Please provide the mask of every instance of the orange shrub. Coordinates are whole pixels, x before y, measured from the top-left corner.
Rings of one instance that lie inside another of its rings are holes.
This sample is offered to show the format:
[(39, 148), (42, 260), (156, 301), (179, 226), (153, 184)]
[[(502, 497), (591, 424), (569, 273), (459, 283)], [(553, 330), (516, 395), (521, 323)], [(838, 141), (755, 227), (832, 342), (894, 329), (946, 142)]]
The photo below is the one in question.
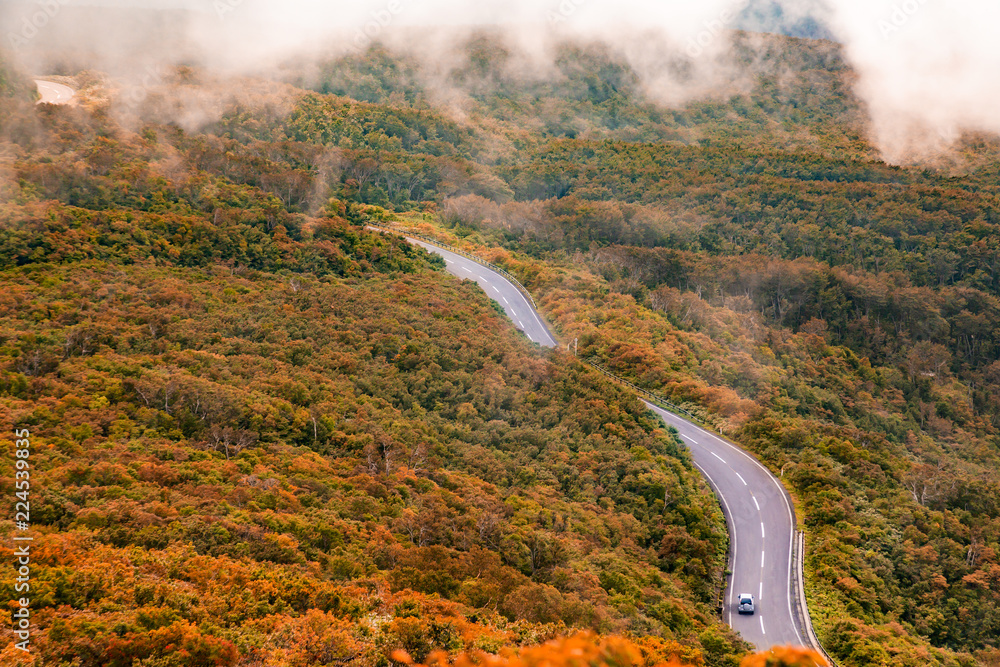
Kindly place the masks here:
[(812, 650), (801, 647), (785, 646), (787, 647), (776, 647), (770, 650), (748, 656), (741, 661), (741, 667), (827, 667), (828, 663), (822, 656)]
[[(589, 633), (580, 633), (570, 637), (556, 639), (539, 646), (524, 648), (518, 651), (506, 651), (499, 655), (490, 655), (479, 652), (462, 654), (450, 662), (446, 653), (438, 652), (429, 656), (427, 665), (416, 665), (405, 651), (395, 651), (391, 658), (398, 663), (415, 667), (670, 667), (683, 665), (675, 656), (664, 662), (660, 657), (645, 652), (635, 643), (625, 638), (613, 636), (599, 637)], [(686, 664), (700, 664), (700, 659), (695, 663)]]

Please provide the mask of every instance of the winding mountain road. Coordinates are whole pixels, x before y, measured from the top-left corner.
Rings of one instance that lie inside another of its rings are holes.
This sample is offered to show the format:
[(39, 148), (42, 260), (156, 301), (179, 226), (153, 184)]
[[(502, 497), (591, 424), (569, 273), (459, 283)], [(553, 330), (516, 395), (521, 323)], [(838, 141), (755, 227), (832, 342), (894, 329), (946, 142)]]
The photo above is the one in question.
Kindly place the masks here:
[(76, 93), (73, 89), (65, 85), (38, 79), (35, 80), (40, 97), (37, 103), (58, 104), (69, 104)]
[[(792, 550), (796, 527), (792, 505), (784, 488), (764, 466), (740, 448), (691, 422), (647, 402), (647, 406), (667, 424), (676, 428), (682, 440), (690, 450), (696, 466), (708, 480), (722, 503), (730, 534), (730, 575), (725, 596), (724, 621), (761, 650), (777, 645), (807, 646), (797, 620), (795, 594), (792, 588)], [(750, 593), (756, 597), (756, 614), (742, 615), (736, 611), (736, 600), (741, 593)]]
[[(792, 588), (792, 547), (796, 532), (794, 512), (788, 495), (776, 478), (754, 458), (733, 444), (691, 422), (647, 402), (647, 406), (668, 425), (673, 426), (689, 449), (695, 464), (706, 478), (721, 501), (730, 533), (730, 575), (725, 595), (724, 620), (757, 648), (764, 649), (777, 645), (807, 645), (796, 612), (795, 594)], [(474, 280), (500, 305), (511, 320), (530, 340), (544, 347), (557, 348), (557, 342), (528, 298), (503, 275), (467, 257), (408, 236), (409, 241), (443, 257), (448, 272), (460, 278)], [(36, 79), (41, 103), (70, 104), (75, 93), (69, 86)], [(751, 593), (757, 597), (757, 612), (753, 615), (739, 615), (736, 611), (736, 597), (742, 593)]]
[(479, 284), (486, 293), (490, 297), (500, 305), (511, 320), (529, 339), (545, 347), (556, 348), (558, 344), (531, 303), (512, 283), (499, 273), (469, 258), (422, 241), (407, 237), (408, 241), (441, 256), (445, 260), (447, 271), (459, 278), (473, 280)]
[[(673, 426), (689, 449), (695, 464), (709, 482), (722, 503), (730, 533), (730, 575), (725, 595), (724, 620), (761, 651), (778, 645), (808, 646), (797, 618), (795, 594), (792, 588), (792, 549), (797, 527), (791, 501), (779, 482), (762, 464), (735, 445), (689, 421), (647, 402), (648, 407), (668, 425)], [(448, 272), (460, 278), (474, 280), (481, 285), (488, 295), (499, 303), (511, 319), (532, 341), (547, 347), (558, 347), (557, 343), (532, 305), (516, 287), (500, 274), (466, 257), (418, 240), (407, 239), (444, 258)], [(756, 596), (757, 612), (752, 615), (740, 615), (736, 610), (736, 599), (743, 592)]]

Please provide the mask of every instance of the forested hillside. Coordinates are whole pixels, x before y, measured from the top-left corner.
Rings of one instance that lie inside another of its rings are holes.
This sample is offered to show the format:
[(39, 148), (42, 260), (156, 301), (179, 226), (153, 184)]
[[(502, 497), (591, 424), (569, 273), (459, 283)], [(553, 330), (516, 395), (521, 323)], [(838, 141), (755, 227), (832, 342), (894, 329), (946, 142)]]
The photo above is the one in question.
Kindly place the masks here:
[[(440, 199), (438, 225), (421, 228), (507, 266), (535, 289), (564, 339), (578, 338), (584, 354), (698, 412), (783, 472), (796, 495), (809, 532), (812, 605), (826, 647), (847, 665), (996, 662), (1000, 532), (1000, 436), (1000, 319), (995, 138), (968, 136), (938, 168), (904, 168), (883, 164), (865, 140), (864, 111), (849, 92), (852, 76), (833, 44), (747, 35), (737, 40), (732, 56), (750, 66), (755, 84), (730, 96), (670, 110), (643, 99), (634, 76), (604, 53), (567, 54), (557, 84), (505, 80), (502, 49), (490, 54), (488, 41), (471, 44), (469, 67), (454, 74), (470, 91), (469, 108), (498, 124), (516, 149), (491, 156), (469, 153), (507, 186), (491, 196), (471, 189)], [(372, 52), (362, 61), (333, 63), (320, 89), (386, 102), (401, 93), (420, 104), (419, 77), (383, 53)], [(390, 83), (383, 90), (364, 87), (374, 79)]]
[[(37, 628), (31, 657), (6, 645), (3, 664), (33, 659), (36, 665), (253, 665), (386, 664), (399, 649), (420, 662), (432, 652), (489, 651), (534, 644), (577, 629), (633, 636), (626, 650), (644, 665), (676, 658), (684, 664), (735, 665), (746, 646), (713, 615), (727, 544), (720, 509), (675, 439), (636, 400), (560, 354), (550, 358), (520, 336), (474, 283), (456, 283), (438, 270), (442, 262), (394, 237), (364, 230), (364, 223), (387, 213), (355, 202), (358, 186), (348, 181), (319, 211), (302, 212), (288, 183), (312, 177), (309, 160), (325, 150), (318, 144), (254, 139), (256, 117), (225, 120), (226, 131), (189, 134), (173, 126), (147, 125), (136, 134), (87, 108), (36, 108), (26, 97), (5, 103), (7, 193), (1, 209), (0, 399), (8, 435), (16, 424), (32, 431), (33, 618)], [(456, 125), (426, 111), (399, 115), (330, 101), (363, 141), (371, 117), (432, 127), (437, 138)], [(12, 455), (4, 460), (3, 492), (13, 498)], [(3, 596), (14, 599), (13, 577), (3, 577)], [(291, 134), (300, 126), (296, 114), (281, 120)], [(469, 131), (456, 129), (450, 141), (469, 140)], [(301, 160), (301, 175), (286, 160)]]
[[(132, 102), (92, 72), (74, 73), (87, 94), (76, 108), (35, 108), (27, 92), (3, 99), (1, 122), (2, 399), (10, 425), (28, 423), (37, 437), (35, 503), (46, 605), (38, 611), (44, 664), (132, 664), (386, 664), (399, 648), (421, 663), (434, 651), (529, 646), (576, 628), (629, 636), (649, 664), (675, 656), (688, 664), (735, 664), (745, 646), (714, 619), (711, 607), (726, 544), (717, 507), (676, 442), (636, 402), (561, 353), (544, 353), (522, 340), (476, 286), (447, 279), (431, 257), (362, 227), (370, 219), (420, 229), (504, 265), (531, 288), (562, 340), (579, 339), (579, 353), (683, 404), (755, 453), (787, 482), (808, 535), (807, 585), (820, 639), (844, 666), (1000, 664), (1000, 294), (996, 138), (967, 136), (946, 161), (921, 167), (887, 166), (866, 139), (865, 111), (852, 94), (853, 74), (832, 42), (736, 34), (727, 94), (667, 106), (610, 52), (594, 45), (564, 44), (553, 75), (522, 79), (507, 65), (515, 55), (490, 35), (477, 35), (445, 78), (384, 47), (284, 73), (285, 80), (225, 83), (191, 67), (173, 70)], [(196, 659), (170, 663), (167, 646), (181, 645)]]

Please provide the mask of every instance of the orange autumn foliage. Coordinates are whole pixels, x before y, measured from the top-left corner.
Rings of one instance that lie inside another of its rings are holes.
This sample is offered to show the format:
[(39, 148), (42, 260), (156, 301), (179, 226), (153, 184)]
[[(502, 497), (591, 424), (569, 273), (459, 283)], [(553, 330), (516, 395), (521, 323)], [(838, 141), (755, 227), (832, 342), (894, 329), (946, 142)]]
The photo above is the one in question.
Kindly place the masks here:
[(659, 651), (640, 646), (631, 640), (615, 636), (597, 636), (592, 633), (584, 632), (565, 638), (556, 639), (538, 646), (524, 648), (518, 651), (506, 651), (499, 655), (491, 655), (480, 652), (467, 653), (457, 656), (452, 662), (445, 652), (436, 652), (429, 657), (426, 665), (414, 663), (408, 654), (401, 650), (393, 652), (392, 659), (399, 664), (417, 667), (676, 667), (687, 664), (702, 664), (698, 655), (695, 662), (681, 662), (676, 656), (664, 655)]
[[(524, 648), (518, 651), (506, 651), (500, 655), (490, 655), (482, 652), (464, 653), (451, 661), (445, 652), (437, 652), (430, 655), (426, 664), (416, 664), (406, 651), (398, 650), (392, 653), (392, 661), (412, 667), (680, 667), (684, 665), (702, 664), (701, 656), (681, 655), (664, 652), (683, 648), (679, 646), (668, 647), (663, 645), (656, 647), (643, 640), (637, 642), (617, 636), (600, 636), (584, 632), (565, 638), (559, 638), (534, 647)], [(789, 646), (776, 648), (744, 657), (740, 667), (827, 667), (827, 661), (816, 652), (806, 648)]]
[(785, 646), (787, 647), (776, 647), (770, 650), (747, 656), (741, 662), (741, 667), (827, 667), (828, 663), (823, 657), (814, 651), (801, 647)]

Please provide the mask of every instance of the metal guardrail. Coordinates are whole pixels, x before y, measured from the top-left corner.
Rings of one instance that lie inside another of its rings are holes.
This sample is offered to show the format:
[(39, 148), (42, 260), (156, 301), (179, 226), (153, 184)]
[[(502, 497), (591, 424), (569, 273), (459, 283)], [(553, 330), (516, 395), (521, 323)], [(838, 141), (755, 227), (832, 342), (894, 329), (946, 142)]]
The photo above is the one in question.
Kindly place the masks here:
[(808, 609), (808, 604), (806, 599), (804, 583), (804, 559), (805, 551), (804, 532), (797, 530), (793, 546), (793, 562), (795, 562), (793, 581), (791, 582), (793, 589), (796, 593), (796, 607), (799, 614), (799, 621), (807, 634), (807, 638), (812, 648), (825, 658), (830, 667), (838, 667), (838, 663), (828, 654), (816, 636)]
[(417, 239), (470, 259), (492, 270), (501, 275), (513, 284), (531, 304), (533, 308), (537, 310), (537, 305), (529, 291), (511, 274), (503, 268), (484, 260), (473, 254), (422, 234), (399, 229), (376, 223), (368, 222), (366, 226), (382, 231)]
[[(839, 667), (837, 662), (828, 654), (815, 634), (805, 595), (804, 578), (804, 532), (796, 531), (796, 538), (793, 542), (793, 579), (790, 583), (795, 594), (795, 605), (799, 614), (799, 623), (805, 630), (808, 641), (813, 649), (824, 657), (830, 667)], [(583, 362), (594, 368), (610, 379), (631, 389), (641, 396), (669, 411), (702, 426), (708, 426), (693, 414), (659, 395), (644, 389), (616, 375), (593, 361), (584, 359)], [(725, 593), (727, 589), (729, 572), (731, 567), (730, 556), (727, 552), (726, 572), (717, 602), (717, 608), (720, 614), (724, 614), (725, 604)], [(713, 488), (717, 496), (719, 490)]]
[[(792, 587), (797, 593), (795, 605), (799, 612), (799, 621), (806, 631), (808, 640), (814, 649), (826, 659), (831, 667), (838, 667), (837, 663), (825, 650), (815, 634), (807, 604), (804, 587), (804, 533), (797, 531), (797, 538), (793, 543), (793, 560), (797, 560), (797, 565), (792, 569), (795, 573)], [(503, 268), (486, 261), (468, 252), (424, 235), (379, 224), (368, 222), (366, 226), (390, 233), (415, 238), (472, 260), (498, 273), (511, 282), (528, 300), (537, 311), (537, 306), (529, 291), (512, 275)], [(594, 361), (586, 359), (579, 359), (611, 380), (630, 389), (640, 396), (659, 406), (700, 426), (709, 426), (691, 412), (655, 393), (642, 388), (610, 371)], [(724, 600), (731, 564), (728, 553), (723, 585), (720, 591), (717, 607), (721, 615), (724, 611)]]
[[(815, 634), (805, 595), (804, 580), (804, 533), (797, 531), (796, 538), (793, 542), (793, 573), (792, 589), (795, 593), (795, 605), (799, 614), (799, 623), (805, 629), (807, 641), (815, 651), (824, 657), (830, 667), (839, 667), (837, 662), (828, 654)], [(669, 411), (702, 426), (708, 426), (694, 414), (657, 394), (642, 388), (615, 374), (591, 360), (582, 359), (581, 361), (597, 370), (610, 379), (634, 391), (642, 397)], [(721, 616), (725, 609), (725, 593), (727, 589), (729, 573), (731, 567), (730, 556), (728, 552), (724, 580), (717, 599), (717, 609)], [(713, 488), (717, 496), (719, 490)]]
[(655, 403), (659, 406), (676, 414), (683, 416), (689, 420), (703, 426), (706, 424), (692, 413), (659, 395), (638, 386), (617, 375), (591, 360), (581, 359), (582, 362), (594, 368), (610, 379), (633, 390), (641, 396)]

